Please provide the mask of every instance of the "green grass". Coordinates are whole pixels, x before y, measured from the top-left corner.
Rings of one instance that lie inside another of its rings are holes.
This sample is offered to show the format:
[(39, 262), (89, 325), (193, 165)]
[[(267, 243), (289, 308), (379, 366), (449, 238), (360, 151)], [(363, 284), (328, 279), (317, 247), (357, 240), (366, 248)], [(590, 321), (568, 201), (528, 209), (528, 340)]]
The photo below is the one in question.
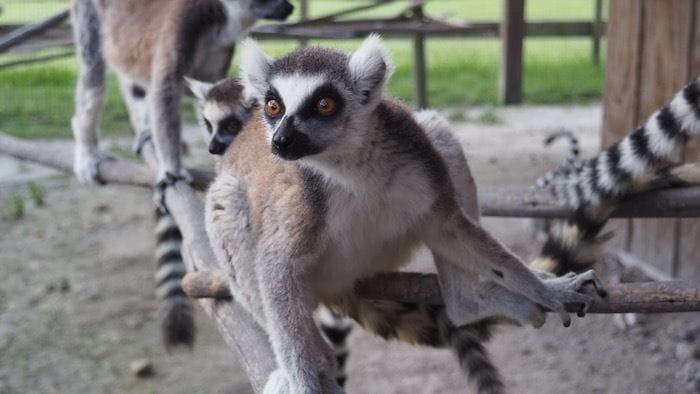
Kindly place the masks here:
[[(0, 131), (23, 137), (71, 137), (70, 121), (73, 111), (73, 99), (77, 69), (75, 60), (70, 58), (28, 66), (23, 66), (0, 70)], [(592, 66), (590, 59), (591, 42), (587, 38), (545, 39), (526, 39), (525, 46), (523, 84), (523, 98), (525, 103), (559, 104), (570, 103), (583, 103), (600, 97), (603, 75), (603, 66)], [(449, 107), (476, 104), (496, 104), (498, 70), (500, 43), (495, 39), (429, 39), (426, 44), (428, 72), (429, 104), (434, 107)], [(409, 40), (391, 39), (386, 41), (397, 66), (389, 85), (390, 93), (408, 103), (413, 100), (412, 47)], [(428, 3), (427, 11), (435, 15), (449, 14), (454, 17), (487, 20), (497, 20), (500, 14), (501, 2), (488, 0), (436, 0)], [(576, 0), (528, 0), (527, 5), (528, 18), (590, 19), (592, 12), (592, 1)], [(119, 95), (115, 79), (110, 75), (106, 106), (102, 121), (102, 131), (109, 135), (131, 133), (127, 114)], [(362, 3), (339, 0), (311, 1), (311, 15), (315, 16)], [(297, 48), (297, 41), (265, 41), (262, 46), (270, 55), (278, 56)], [(19, 16), (13, 10), (36, 4), (22, 0), (6, 0), (3, 4), (5, 11), (0, 17), (0, 24)], [(360, 40), (322, 40), (311, 43), (348, 50), (356, 48)], [(381, 7), (364, 16), (381, 16), (394, 15), (405, 5), (405, 1)], [(40, 3), (52, 10), (59, 6), (65, 6), (66, 2), (47, 0)], [(186, 120), (194, 120), (190, 106), (186, 104), (183, 108)], [(18, 55), (1, 55), (0, 62), (14, 59)], [(238, 57), (235, 57), (233, 71), (237, 69)]]

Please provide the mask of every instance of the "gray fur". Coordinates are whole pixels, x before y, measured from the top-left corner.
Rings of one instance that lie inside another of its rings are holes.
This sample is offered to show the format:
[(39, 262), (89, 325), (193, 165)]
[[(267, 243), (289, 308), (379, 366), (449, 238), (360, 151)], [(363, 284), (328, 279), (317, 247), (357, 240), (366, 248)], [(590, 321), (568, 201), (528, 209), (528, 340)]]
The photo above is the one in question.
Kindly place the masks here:
[[(584, 282), (597, 281), (592, 272), (560, 278), (540, 277), (478, 225), (476, 190), (463, 155), (450, 146), (449, 128), (434, 114), (413, 114), (402, 106), (381, 96), (392, 66), (378, 36), (371, 36), (353, 55), (331, 55), (331, 61), (322, 62), (327, 50), (307, 49), (273, 62), (249, 41), (245, 43), (241, 74), (246, 90), (264, 106), (269, 94), (279, 101), (284, 110), (271, 117), (256, 113), (256, 120), (236, 138), (224, 157), (218, 178), (212, 185), (207, 198), (207, 230), (220, 260), (230, 269), (232, 294), (244, 303), (268, 333), (279, 367), (266, 386), (265, 393), (341, 392), (335, 381), (336, 369), (331, 349), (324, 343), (311, 315), (318, 303), (352, 296), (355, 280), (404, 265), (419, 242), (427, 244), (435, 257), (449, 318), (454, 326), (468, 325), (495, 315), (540, 326), (544, 319), (543, 308), (558, 312), (565, 325), (571, 322), (564, 303), (579, 303), (584, 312), (593, 298), (579, 292)], [(281, 131), (321, 149), (299, 150), (294, 144), (273, 148), (278, 157), (270, 157), (270, 146)], [(501, 392), (501, 382), (492, 371), (474, 367), (482, 392)], [(330, 115), (316, 113), (314, 104), (327, 94), (318, 86), (330, 86), (339, 109)], [(484, 360), (484, 350), (475, 349), (473, 360)], [(316, 74), (307, 71), (323, 63), (323, 71)], [(349, 76), (350, 86), (342, 79), (327, 76)], [(291, 160), (285, 149), (296, 149)]]

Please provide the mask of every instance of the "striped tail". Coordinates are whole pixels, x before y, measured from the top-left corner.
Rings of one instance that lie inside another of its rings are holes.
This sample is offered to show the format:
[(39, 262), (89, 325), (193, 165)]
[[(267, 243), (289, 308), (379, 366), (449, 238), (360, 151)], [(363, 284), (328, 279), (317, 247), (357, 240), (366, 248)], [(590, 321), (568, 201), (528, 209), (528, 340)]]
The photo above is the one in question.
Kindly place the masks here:
[(343, 387), (347, 379), (345, 371), (345, 367), (349, 353), (346, 343), (348, 337), (352, 330), (352, 324), (350, 320), (338, 314), (325, 306), (321, 306), (318, 315), (318, 319), (319, 327), (325, 339), (334, 351), (334, 355), (336, 359), (337, 369), (336, 379), (339, 385)]
[(165, 311), (162, 326), (162, 332), (164, 343), (167, 349), (177, 345), (186, 345), (190, 347), (194, 344), (195, 330), (193, 310), (181, 287), (181, 280), (187, 271), (180, 252), (182, 240), (181, 234), (175, 222), (169, 214), (156, 209), (156, 223), (155, 234), (157, 238), (156, 256), (158, 267), (155, 277), (156, 281), (156, 292), (159, 298), (165, 301)]
[(456, 355), (463, 370), (476, 384), (479, 394), (499, 394), (505, 391), (501, 377), (497, 369), (491, 362), (487, 351), (482, 343), (489, 340), (495, 327), (504, 323), (503, 319), (487, 319), (460, 327), (455, 327), (449, 320), (444, 306), (422, 304), (349, 298), (333, 305), (334, 309), (353, 318), (364, 328), (388, 340), (393, 339), (408, 343), (441, 348), (446, 347), (451, 349)]
[(567, 160), (568, 165), (574, 165), (579, 159), (580, 152), (579, 143), (578, 139), (573, 132), (564, 128), (558, 130), (549, 134), (543, 143), (547, 146), (551, 145), (559, 139), (564, 138), (569, 139), (569, 154)]
[(697, 164), (680, 165), (673, 160), (687, 140), (700, 134), (700, 79), (696, 79), (677, 93), (669, 104), (654, 112), (643, 125), (593, 158), (557, 169), (549, 177), (547, 187), (556, 198), (575, 209), (574, 217), (566, 220), (553, 220), (548, 227), (548, 238), (543, 247), (540, 256), (533, 261), (530, 267), (557, 274), (586, 271), (601, 257), (603, 244), (611, 235), (599, 235), (610, 215), (621, 199), (628, 195), (655, 188), (696, 184), (698, 180)]

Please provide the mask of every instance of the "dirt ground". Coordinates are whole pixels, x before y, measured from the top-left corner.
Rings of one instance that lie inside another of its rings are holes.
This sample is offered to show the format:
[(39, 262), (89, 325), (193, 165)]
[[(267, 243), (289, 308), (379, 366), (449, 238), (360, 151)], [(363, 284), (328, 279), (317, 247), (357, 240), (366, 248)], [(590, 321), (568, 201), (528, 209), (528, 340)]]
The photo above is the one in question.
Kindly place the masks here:
[[(0, 156), (0, 360), (0, 393), (250, 393), (244, 374), (207, 317), (199, 310), (197, 342), (192, 352), (181, 350), (168, 355), (162, 348), (159, 333), (158, 301), (153, 290), (152, 205), (148, 191), (130, 187), (82, 187), (68, 176)], [(512, 393), (700, 393), (700, 317), (698, 313), (645, 316), (637, 327), (623, 331), (610, 316), (591, 315), (564, 329), (554, 316), (542, 329), (505, 329), (488, 346)], [(467, 119), (454, 124), (480, 185), (531, 185), (539, 174), (562, 160), (566, 152), (565, 143), (545, 150), (541, 143), (544, 135), (564, 125), (580, 135), (584, 154), (596, 150), (600, 116), (599, 106), (583, 107), (525, 107), (493, 110), (478, 108), (451, 117)], [(472, 392), (449, 352), (385, 342), (357, 329), (351, 334), (348, 387), (349, 393), (437, 393)], [(521, 256), (531, 256), (537, 248), (527, 220), (485, 219), (485, 226)], [(149, 359), (156, 373), (150, 378), (135, 378), (130, 371), (130, 362), (142, 358)], [(32, 202), (27, 185), (30, 178), (46, 190), (44, 207)], [(18, 196), (25, 202), (24, 218), (10, 219)], [(203, 151), (198, 135), (191, 127), (186, 135), (195, 151)], [(426, 254), (417, 256), (416, 268), (428, 266)], [(112, 143), (124, 150), (131, 141), (116, 141)], [(205, 162), (209, 159), (199, 154), (195, 161)]]

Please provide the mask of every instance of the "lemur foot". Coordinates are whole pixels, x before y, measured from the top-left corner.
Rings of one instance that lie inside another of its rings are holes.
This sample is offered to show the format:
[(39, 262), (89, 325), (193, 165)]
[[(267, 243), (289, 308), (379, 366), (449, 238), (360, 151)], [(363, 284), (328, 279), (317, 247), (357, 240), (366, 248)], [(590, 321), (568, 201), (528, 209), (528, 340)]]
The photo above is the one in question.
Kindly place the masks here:
[(107, 153), (100, 150), (95, 146), (76, 144), (74, 150), (74, 164), (73, 168), (75, 176), (81, 184), (98, 184), (102, 185), (106, 183), (104, 179), (100, 176), (99, 169), (100, 163), (107, 161), (114, 160), (114, 157)]
[(142, 130), (137, 133), (134, 139), (132, 147), (133, 152), (137, 154), (137, 155), (141, 155), (143, 148), (146, 143), (152, 139), (152, 135), (149, 129), (145, 129), (147, 130)]
[(179, 172), (175, 173), (167, 171), (163, 171), (158, 177), (154, 187), (154, 201), (159, 210), (163, 213), (167, 213), (168, 211), (165, 201), (165, 192), (167, 188), (175, 185), (179, 181), (185, 182), (191, 184), (193, 179), (187, 170), (181, 169)]
[(567, 328), (571, 323), (571, 319), (566, 309), (565, 304), (575, 304), (579, 306), (577, 313), (579, 317), (585, 316), (593, 300), (593, 296), (583, 292), (583, 287), (587, 284), (593, 284), (598, 296), (604, 297), (608, 294), (604, 289), (602, 284), (595, 274), (593, 269), (579, 274), (570, 273), (560, 277), (550, 278), (543, 280), (548, 289), (549, 295), (540, 304), (559, 314), (563, 324)]

